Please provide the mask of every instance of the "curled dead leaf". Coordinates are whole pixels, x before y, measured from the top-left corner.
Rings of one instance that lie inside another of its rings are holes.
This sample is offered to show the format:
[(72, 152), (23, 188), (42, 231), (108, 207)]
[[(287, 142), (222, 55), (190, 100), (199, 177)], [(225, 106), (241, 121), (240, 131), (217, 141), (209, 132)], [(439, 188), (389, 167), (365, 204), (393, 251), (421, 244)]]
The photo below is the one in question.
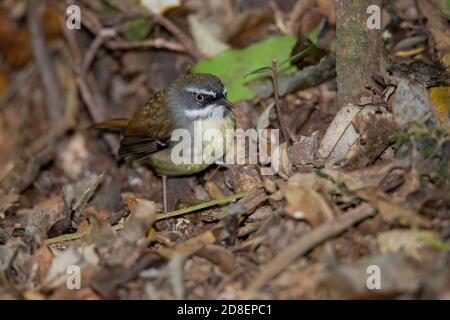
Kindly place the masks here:
[(300, 186), (288, 185), (283, 190), (288, 205), (285, 207), (284, 211), (290, 216), (295, 219), (308, 221), (314, 227), (316, 227), (324, 222), (332, 219), (335, 217), (335, 213), (330, 207), (322, 195), (313, 189)]

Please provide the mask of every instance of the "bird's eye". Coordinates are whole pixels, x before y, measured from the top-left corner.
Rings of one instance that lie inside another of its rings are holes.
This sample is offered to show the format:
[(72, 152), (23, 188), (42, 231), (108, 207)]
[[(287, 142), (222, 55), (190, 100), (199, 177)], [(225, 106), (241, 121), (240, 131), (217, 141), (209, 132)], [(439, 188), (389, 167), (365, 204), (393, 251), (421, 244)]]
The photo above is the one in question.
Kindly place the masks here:
[(204, 96), (201, 94), (195, 94), (195, 99), (199, 102), (203, 102), (204, 100)]

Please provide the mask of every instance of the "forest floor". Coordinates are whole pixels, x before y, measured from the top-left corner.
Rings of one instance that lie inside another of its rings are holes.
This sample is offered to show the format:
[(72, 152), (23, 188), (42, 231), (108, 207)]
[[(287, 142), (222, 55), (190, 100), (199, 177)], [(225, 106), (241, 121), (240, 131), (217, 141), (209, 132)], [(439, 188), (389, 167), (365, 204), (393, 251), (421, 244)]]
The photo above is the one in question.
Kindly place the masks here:
[[(411, 298), (450, 299), (450, 128), (449, 124), (450, 88), (450, 6), (448, 1), (391, 0), (383, 9), (383, 68), (371, 100), (338, 109), (334, 65), (309, 86), (281, 91), (281, 115), (276, 112), (270, 75), (257, 73), (249, 88), (243, 84), (244, 75), (258, 68), (271, 66), (272, 58), (283, 59), (303, 48), (297, 30), (301, 29), (311, 42), (309, 51), (291, 62), (294, 72), (307, 72), (333, 55), (336, 39), (336, 9), (332, 0), (187, 1), (165, 12), (118, 0), (74, 1), (81, 9), (81, 30), (66, 28), (65, 2), (56, 0), (44, 2), (4, 0), (0, 7), (0, 299), (332, 299)], [(272, 164), (266, 159), (257, 164), (213, 165), (197, 175), (168, 179), (170, 213), (162, 214), (162, 186), (160, 177), (147, 166), (131, 166), (116, 160), (121, 136), (89, 129), (93, 124), (112, 118), (128, 118), (152, 96), (191, 69), (219, 74), (227, 85), (239, 128), (278, 129), (281, 122), (289, 137), (280, 146), (280, 170), (271, 176), (260, 174)], [(280, 91), (292, 80), (280, 73)]]

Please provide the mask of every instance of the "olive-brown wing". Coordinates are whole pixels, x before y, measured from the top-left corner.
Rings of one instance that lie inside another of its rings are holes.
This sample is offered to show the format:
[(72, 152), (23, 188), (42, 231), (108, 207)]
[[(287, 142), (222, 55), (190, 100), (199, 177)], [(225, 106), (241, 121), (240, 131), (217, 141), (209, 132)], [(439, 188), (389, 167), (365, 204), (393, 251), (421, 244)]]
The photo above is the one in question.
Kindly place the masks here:
[(128, 162), (142, 161), (146, 159), (154, 153), (167, 147), (170, 136), (175, 127), (175, 124), (171, 113), (165, 102), (163, 92), (158, 92), (140, 109), (136, 112), (130, 120), (124, 132), (124, 136), (121, 142), (119, 153), (119, 158), (124, 159)]

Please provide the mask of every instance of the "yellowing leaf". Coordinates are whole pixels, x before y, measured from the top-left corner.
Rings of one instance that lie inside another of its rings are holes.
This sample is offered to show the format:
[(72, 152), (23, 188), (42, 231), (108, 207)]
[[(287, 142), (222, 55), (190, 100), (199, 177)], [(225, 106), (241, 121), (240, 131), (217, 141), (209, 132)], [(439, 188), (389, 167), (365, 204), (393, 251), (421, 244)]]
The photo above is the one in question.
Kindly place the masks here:
[(435, 87), (430, 89), (430, 96), (432, 103), (436, 106), (436, 110), (438, 118), (440, 122), (445, 122), (449, 120), (450, 106), (450, 87)]

